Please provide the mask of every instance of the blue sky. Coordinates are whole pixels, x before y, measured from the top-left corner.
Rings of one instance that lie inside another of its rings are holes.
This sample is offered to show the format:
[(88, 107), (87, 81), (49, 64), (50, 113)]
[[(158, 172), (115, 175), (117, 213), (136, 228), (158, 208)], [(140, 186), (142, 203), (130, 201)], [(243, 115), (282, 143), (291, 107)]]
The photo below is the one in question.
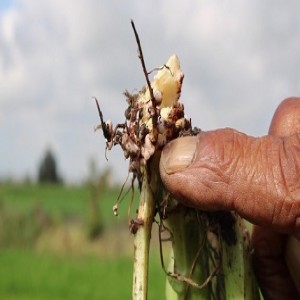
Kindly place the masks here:
[(186, 112), (192, 119), (194, 125), (206, 130), (222, 127), (232, 127), (252, 135), (265, 135), (273, 113), (280, 101), (289, 96), (300, 95), (299, 55), (300, 51), (299, 0), (292, 0), (288, 3), (278, 0), (252, 1), (226, 0), (196, 1), (128, 1), (125, 6), (123, 1), (19, 0), (0, 2), (0, 177), (21, 177), (27, 175), (35, 178), (38, 164), (45, 150), (50, 146), (56, 155), (62, 176), (69, 182), (79, 181), (88, 175), (88, 163), (91, 158), (96, 158), (99, 168), (112, 167), (117, 179), (122, 180), (127, 175), (127, 165), (118, 149), (108, 153), (109, 163), (104, 158), (104, 142), (100, 132), (94, 133), (93, 128), (98, 122), (98, 115), (92, 97), (96, 96), (100, 101), (105, 117), (116, 123), (123, 119), (123, 112), (126, 105), (122, 92), (126, 89), (133, 91), (140, 88), (145, 84), (130, 23), (131, 17), (135, 21), (142, 43), (146, 62), (149, 69), (162, 65), (173, 52), (179, 56), (185, 76), (181, 101), (185, 103)]
[(11, 7), (12, 5), (13, 7), (14, 1), (12, 0), (1, 0), (0, 3), (0, 11), (3, 10), (5, 10)]

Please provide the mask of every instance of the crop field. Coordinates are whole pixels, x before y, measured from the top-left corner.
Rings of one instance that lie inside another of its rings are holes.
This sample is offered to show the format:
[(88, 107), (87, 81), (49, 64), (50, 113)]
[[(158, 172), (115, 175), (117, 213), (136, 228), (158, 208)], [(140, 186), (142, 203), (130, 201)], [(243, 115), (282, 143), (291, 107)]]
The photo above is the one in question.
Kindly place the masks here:
[[(80, 299), (131, 299), (132, 263), (131, 258), (120, 257), (112, 259), (102, 259), (94, 257), (73, 258), (59, 257), (47, 254), (38, 254), (30, 250), (14, 249), (8, 249), (0, 252), (0, 299), (15, 300), (21, 300)], [(150, 278), (151, 282), (149, 299), (163, 299), (164, 281), (161, 277), (160, 265), (156, 263), (151, 265), (150, 274)]]
[[(112, 211), (112, 206), (118, 194), (118, 189), (106, 189), (97, 195), (98, 211), (97, 217), (101, 219), (101, 235), (91, 239), (87, 234), (88, 222), (93, 206), (91, 207), (92, 192), (89, 186), (69, 187), (61, 185), (27, 185), (1, 184), (0, 189), (0, 299), (14, 300), (83, 299), (131, 299), (132, 271), (132, 238), (127, 228), (127, 216), (128, 200), (124, 199), (118, 218), (114, 217)], [(161, 268), (157, 249), (151, 254), (149, 299), (164, 299), (165, 278)]]
[[(87, 213), (88, 207), (87, 203), (91, 196), (91, 191), (89, 187), (84, 185), (80, 186), (48, 185), (41, 185), (5, 184), (0, 186), (0, 200), (8, 208), (17, 211), (26, 212), (36, 205), (41, 205), (48, 213), (57, 218), (71, 216), (75, 216), (84, 217)], [(120, 188), (111, 188), (109, 189), (103, 189), (99, 195), (98, 199), (100, 206), (102, 216), (106, 222), (115, 222), (117, 218), (113, 218), (112, 207), (117, 197)], [(125, 204), (124, 211), (127, 212), (127, 208)], [(125, 214), (121, 214), (121, 218), (125, 216)]]

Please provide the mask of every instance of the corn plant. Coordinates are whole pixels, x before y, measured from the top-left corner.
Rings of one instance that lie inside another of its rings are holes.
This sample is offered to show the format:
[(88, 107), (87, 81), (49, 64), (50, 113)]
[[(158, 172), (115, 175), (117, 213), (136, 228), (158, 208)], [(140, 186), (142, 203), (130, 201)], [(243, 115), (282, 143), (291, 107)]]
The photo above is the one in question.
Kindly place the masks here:
[[(102, 129), (106, 142), (106, 147), (109, 151), (114, 145), (118, 145), (122, 148), (124, 155), (129, 161), (129, 171), (132, 175), (132, 187), (137, 180), (140, 192), (139, 207), (135, 219), (131, 220), (129, 225), (131, 233), (134, 234), (134, 264), (132, 298), (136, 300), (147, 299), (149, 253), (152, 226), (156, 217), (158, 221), (160, 246), (162, 266), (166, 275), (166, 290), (164, 298), (169, 299), (259, 299), (259, 294), (253, 274), (250, 261), (250, 255), (249, 234), (241, 218), (233, 212), (220, 211), (216, 212), (207, 212), (183, 206), (164, 188), (159, 175), (159, 162), (161, 151), (166, 144), (175, 138), (184, 138), (199, 133), (199, 129), (192, 127), (191, 122), (185, 115), (184, 106), (179, 100), (184, 76), (177, 55), (172, 55), (162, 67), (156, 69), (156, 75), (151, 83), (149, 79), (138, 34), (132, 21), (132, 25), (138, 46), (138, 51), (146, 81), (146, 85), (137, 94), (124, 93), (128, 106), (125, 112), (126, 121), (115, 126), (109, 121), (105, 122), (98, 101), (96, 101), (101, 123), (98, 127)], [(171, 243), (171, 253), (167, 266), (162, 253), (166, 242)], [(118, 203), (114, 207), (114, 213), (118, 215)]]

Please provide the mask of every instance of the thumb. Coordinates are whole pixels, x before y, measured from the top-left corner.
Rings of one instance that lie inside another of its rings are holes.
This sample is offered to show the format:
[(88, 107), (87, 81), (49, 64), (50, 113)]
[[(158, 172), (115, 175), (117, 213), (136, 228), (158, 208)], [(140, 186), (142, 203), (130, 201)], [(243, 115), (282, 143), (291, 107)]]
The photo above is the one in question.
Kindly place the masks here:
[(254, 223), (290, 233), (296, 232), (300, 227), (300, 203), (299, 198), (300, 183), (298, 178), (299, 166), (299, 136), (295, 135), (285, 139), (273, 136), (267, 136), (259, 138), (251, 137), (231, 129), (222, 129), (214, 131), (202, 132), (196, 136), (179, 138), (166, 145), (162, 152), (160, 164), (160, 171), (162, 180), (169, 191), (186, 205), (195, 207), (205, 210), (235, 210), (243, 217)]

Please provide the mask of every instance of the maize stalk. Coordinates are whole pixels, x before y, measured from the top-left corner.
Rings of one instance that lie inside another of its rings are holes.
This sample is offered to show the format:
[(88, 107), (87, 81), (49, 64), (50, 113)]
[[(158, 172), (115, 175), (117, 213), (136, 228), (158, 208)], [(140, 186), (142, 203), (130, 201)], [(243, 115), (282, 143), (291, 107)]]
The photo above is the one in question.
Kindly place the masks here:
[(237, 215), (233, 215), (234, 219), (233, 229), (235, 234), (235, 239), (233, 243), (228, 244), (226, 241), (222, 240), (222, 265), (224, 277), (225, 294), (226, 298), (224, 299), (245, 299), (249, 300), (256, 299), (260, 297), (251, 266), (250, 254), (251, 250), (249, 243), (249, 234), (243, 220)]
[(133, 299), (147, 299), (148, 281), (149, 252), (152, 226), (153, 221), (155, 212), (155, 201), (153, 193), (150, 187), (149, 181), (148, 174), (144, 174), (143, 179), (140, 197), (140, 202), (138, 211), (137, 216), (137, 220), (140, 220), (139, 227), (135, 233), (134, 244), (134, 258), (133, 289)]
[[(96, 128), (102, 128), (106, 143), (106, 147), (110, 150), (114, 145), (119, 144), (123, 150), (125, 158), (129, 159), (129, 170), (133, 175), (133, 180), (138, 179), (140, 191), (140, 201), (136, 218), (130, 222), (130, 230), (134, 235), (134, 260), (133, 291), (132, 296), (134, 300), (147, 300), (149, 252), (152, 225), (156, 213), (160, 219), (160, 232), (168, 231), (172, 246), (170, 262), (168, 268), (164, 268), (167, 276), (166, 299), (221, 299), (244, 299), (255, 300), (260, 298), (251, 267), (250, 256), (249, 236), (241, 218), (230, 212), (207, 212), (185, 207), (177, 202), (163, 187), (159, 175), (158, 168), (161, 150), (166, 143), (181, 136), (196, 134), (199, 130), (192, 128), (190, 120), (185, 117), (183, 104), (179, 102), (183, 77), (178, 57), (173, 54), (169, 59), (158, 71), (152, 83), (150, 83), (144, 61), (139, 39), (132, 21), (133, 27), (139, 48), (139, 53), (147, 83), (146, 87), (136, 94), (124, 93), (127, 99), (128, 107), (125, 113), (126, 121), (113, 127), (110, 121), (104, 122), (98, 102), (97, 103), (101, 124)], [(117, 214), (117, 204), (114, 208), (114, 213)]]

